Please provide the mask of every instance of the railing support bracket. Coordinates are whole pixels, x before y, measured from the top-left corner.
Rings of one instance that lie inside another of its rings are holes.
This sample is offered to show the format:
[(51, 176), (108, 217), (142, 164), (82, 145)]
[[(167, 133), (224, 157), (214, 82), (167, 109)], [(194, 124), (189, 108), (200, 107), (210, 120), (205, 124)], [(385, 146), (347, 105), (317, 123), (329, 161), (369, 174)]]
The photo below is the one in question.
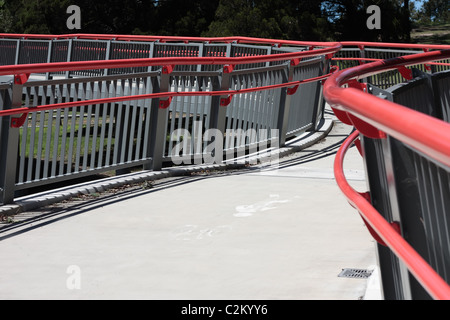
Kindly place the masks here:
[(293, 95), (297, 92), (299, 85), (297, 85), (293, 87), (287, 89), (287, 95)]
[(165, 74), (171, 74), (173, 71), (175, 66), (173, 65), (166, 65), (162, 67), (162, 73)]
[(172, 97), (167, 98), (169, 99), (164, 100), (160, 100), (159, 107), (161, 109), (167, 109), (170, 105), (172, 101)]
[(12, 117), (11, 120), (11, 127), (14, 128), (19, 128), (23, 126), (28, 117), (28, 111), (27, 113), (23, 113), (20, 117)]
[(412, 80), (413, 78), (413, 74), (412, 70), (407, 68), (404, 66), (401, 66), (397, 67), (398, 70), (403, 77), (404, 78), (407, 80)]
[(224, 106), (225, 107), (229, 105), (230, 104), (233, 97), (233, 95), (229, 95), (228, 97), (222, 98), (220, 100), (220, 106)]
[(28, 73), (26, 74), (18, 74), (14, 75), (14, 84), (21, 85), (25, 84), (28, 80), (30, 76), (30, 74)]

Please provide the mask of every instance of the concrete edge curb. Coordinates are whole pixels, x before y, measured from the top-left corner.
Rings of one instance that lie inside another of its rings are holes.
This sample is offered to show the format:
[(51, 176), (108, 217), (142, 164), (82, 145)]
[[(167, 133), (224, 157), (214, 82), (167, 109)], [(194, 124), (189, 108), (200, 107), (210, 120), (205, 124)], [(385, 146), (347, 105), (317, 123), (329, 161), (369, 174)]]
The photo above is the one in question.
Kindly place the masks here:
[(363, 300), (383, 300), (383, 298), (381, 292), (381, 286), (380, 271), (378, 265), (374, 265), (369, 267), (369, 270), (373, 270), (371, 275), (367, 280), (367, 284)]
[[(29, 211), (60, 202), (82, 195), (105, 192), (110, 189), (130, 184), (136, 184), (171, 177), (180, 177), (207, 170), (222, 170), (241, 169), (245, 167), (245, 164), (240, 164), (227, 163), (223, 164), (215, 164), (168, 168), (162, 171), (143, 171), (79, 184), (52, 190), (16, 199), (15, 204), (0, 206), (0, 215), (5, 216), (10, 216), (24, 212)], [(273, 151), (278, 152), (278, 157), (281, 158), (302, 150), (316, 143), (326, 137), (333, 128), (334, 122), (332, 119), (325, 119), (318, 130), (313, 133), (307, 133), (296, 138), (288, 142), (286, 146)], [(262, 161), (260, 156), (256, 155), (258, 162)], [(249, 155), (246, 160), (251, 159), (252, 155)]]

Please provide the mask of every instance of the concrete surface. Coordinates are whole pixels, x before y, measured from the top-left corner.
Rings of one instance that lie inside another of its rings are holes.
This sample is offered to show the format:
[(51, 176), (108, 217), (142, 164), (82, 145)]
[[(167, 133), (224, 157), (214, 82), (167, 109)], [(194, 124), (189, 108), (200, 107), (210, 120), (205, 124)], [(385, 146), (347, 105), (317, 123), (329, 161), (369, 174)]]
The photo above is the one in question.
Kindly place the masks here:
[[(28, 216), (21, 222), (0, 229), (0, 299), (156, 299), (257, 300), (261, 299), (282, 300), (340, 300), (381, 299), (374, 242), (356, 211), (350, 206), (337, 187), (332, 171), (335, 152), (343, 139), (350, 133), (351, 128), (336, 121), (330, 113), (326, 117), (335, 121), (331, 131), (325, 139), (301, 151), (294, 152), (282, 158), (277, 167), (256, 166), (246, 170), (216, 171), (196, 171), (189, 175), (176, 177), (168, 175), (150, 185), (107, 192), (101, 196), (72, 199), (61, 204), (45, 202), (46, 208), (30, 210), (12, 217)], [(347, 157), (345, 167), (348, 179), (357, 190), (366, 191), (362, 159), (353, 147)], [(337, 276), (345, 268), (368, 269), (375, 271), (369, 279), (342, 278)]]

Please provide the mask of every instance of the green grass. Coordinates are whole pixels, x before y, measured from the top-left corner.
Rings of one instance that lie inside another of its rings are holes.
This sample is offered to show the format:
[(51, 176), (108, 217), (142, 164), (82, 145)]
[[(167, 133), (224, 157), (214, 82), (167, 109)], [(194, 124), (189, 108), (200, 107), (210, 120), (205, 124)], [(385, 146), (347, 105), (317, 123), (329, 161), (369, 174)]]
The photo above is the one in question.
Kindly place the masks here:
[[(40, 116), (37, 116), (37, 126), (34, 131), (34, 141), (32, 141), (32, 131), (30, 127), (26, 128), (25, 153), (21, 156), (37, 158), (40, 151), (41, 155), (40, 158), (43, 159), (47, 151), (52, 159), (55, 146), (55, 139), (56, 137), (57, 157), (58, 161), (62, 161), (67, 162), (69, 159), (69, 148), (72, 147), (72, 153), (71, 162), (75, 161), (77, 148), (79, 147), (83, 156), (84, 154), (84, 150), (87, 142), (88, 146), (88, 154), (91, 154), (95, 139), (95, 148), (96, 152), (99, 152), (101, 140), (100, 137), (93, 137), (91, 133), (86, 140), (86, 131), (87, 125), (84, 119), (81, 129), (79, 119), (75, 122), (75, 126), (73, 128), (71, 121), (68, 121), (68, 126), (64, 132), (61, 124), (58, 129), (58, 124), (55, 120), (51, 121), (51, 125), (49, 128), (49, 114), (46, 112), (42, 122), (39, 121)], [(24, 137), (24, 133), (25, 129), (21, 126), (20, 131), (20, 147), (21, 149)], [(39, 139), (42, 139), (42, 150), (38, 149), (39, 145), (38, 144)], [(31, 124), (31, 116), (28, 121), (24, 125)], [(107, 146), (106, 137), (104, 140), (104, 149)], [(98, 136), (101, 131), (101, 124), (98, 129)], [(111, 145), (114, 145), (114, 137), (111, 141)], [(71, 144), (71, 135), (73, 135), (73, 141)], [(46, 143), (50, 138), (50, 143)], [(64, 159), (61, 158), (63, 153)], [(81, 134), (81, 140), (79, 138)]]
[(411, 40), (413, 43), (434, 44), (450, 44), (450, 23), (445, 24), (435, 25), (424, 25), (415, 27), (411, 32)]

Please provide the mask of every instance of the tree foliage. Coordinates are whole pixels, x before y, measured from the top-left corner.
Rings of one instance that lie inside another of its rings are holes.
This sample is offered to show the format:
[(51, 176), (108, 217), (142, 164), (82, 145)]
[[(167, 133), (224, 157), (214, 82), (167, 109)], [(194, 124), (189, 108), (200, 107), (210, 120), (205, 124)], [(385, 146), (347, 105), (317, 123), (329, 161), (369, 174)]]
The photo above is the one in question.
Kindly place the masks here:
[(425, 23), (435, 23), (439, 24), (450, 23), (450, 2), (447, 0), (430, 0), (425, 2), (422, 8), (419, 12), (419, 21)]
[[(410, 25), (411, 18), (420, 19), (436, 22), (446, 22), (449, 18), (449, 0), (426, 0), (420, 11), (416, 10), (409, 0), (330, 0), (326, 1), (310, 0), (136, 0), (110, 0), (106, 2), (87, 0), (0, 0), (0, 32), (52, 34), (79, 33), (142, 34), (184, 36), (246, 36), (266, 38), (324, 41), (347, 40), (384, 41), (409, 41)], [(365, 10), (373, 3), (381, 8), (381, 30), (370, 30), (365, 26), (369, 16)], [(73, 4), (81, 7), (81, 30), (69, 30), (66, 25), (69, 15), (66, 11), (68, 6)]]

